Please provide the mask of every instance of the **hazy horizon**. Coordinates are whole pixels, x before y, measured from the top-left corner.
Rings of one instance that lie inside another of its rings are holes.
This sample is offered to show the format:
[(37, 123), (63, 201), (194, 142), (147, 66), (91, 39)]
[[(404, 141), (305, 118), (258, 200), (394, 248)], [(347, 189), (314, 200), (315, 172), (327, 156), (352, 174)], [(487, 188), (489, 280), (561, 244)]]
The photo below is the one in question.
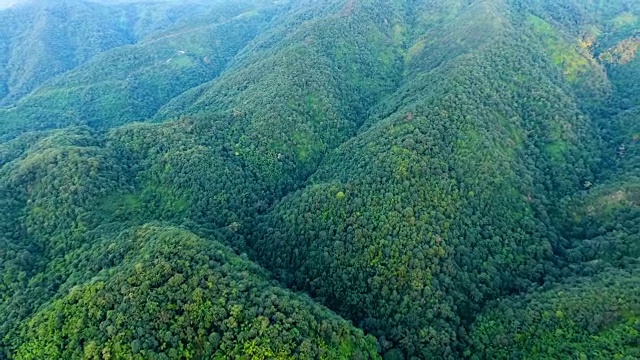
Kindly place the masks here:
[[(178, 0), (86, 0), (84, 1), (93, 2), (107, 4), (112, 4), (125, 3), (130, 2), (130, 3), (153, 2), (185, 2)], [(0, 0), (0, 10), (9, 8), (10, 7), (20, 3), (35, 2), (47, 1), (45, 0)], [(188, 2), (198, 2), (198, 0), (191, 0)]]

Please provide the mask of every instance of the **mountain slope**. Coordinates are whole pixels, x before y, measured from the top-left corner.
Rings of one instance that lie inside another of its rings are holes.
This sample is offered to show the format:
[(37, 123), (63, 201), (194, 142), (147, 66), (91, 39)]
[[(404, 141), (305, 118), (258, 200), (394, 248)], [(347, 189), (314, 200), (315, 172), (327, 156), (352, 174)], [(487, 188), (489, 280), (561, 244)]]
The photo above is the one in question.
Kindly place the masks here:
[[(377, 358), (375, 340), (307, 298), (279, 288), (263, 269), (219, 243), (210, 232), (206, 240), (188, 231), (156, 224), (144, 225), (145, 217), (175, 220), (169, 213), (185, 216), (170, 198), (171, 184), (147, 185), (141, 200), (151, 213), (136, 213), (135, 200), (128, 192), (135, 183), (135, 174), (127, 173), (127, 160), (118, 161), (114, 150), (86, 127), (54, 132), (38, 137), (22, 137), (3, 147), (5, 159), (14, 158), (1, 169), (3, 225), (1, 264), (2, 274), (0, 310), (3, 320), (0, 330), (2, 350), (0, 357), (25, 359), (38, 358), (78, 358), (98, 354), (103, 356), (144, 358), (162, 356), (170, 358), (228, 357)], [(161, 192), (166, 208), (152, 201)], [(118, 206), (119, 199), (126, 201), (124, 214)]]
[[(104, 50), (35, 85), (30, 93), (0, 113), (0, 358), (164, 357), (173, 358), (354, 358), (423, 359), (635, 356), (638, 327), (635, 292), (638, 261), (637, 161), (638, 5), (633, 1), (511, 0), (467, 1), (308, 0), (216, 2), (208, 5), (128, 4), (109, 6), (99, 29), (126, 29), (127, 44)], [(68, 1), (61, 13), (101, 5)], [(52, 46), (74, 49), (58, 38)], [(25, 34), (39, 30), (25, 22)], [(149, 316), (156, 307), (163, 316)], [(12, 46), (0, 37), (0, 47)]]
[(89, 60), (94, 56), (110, 49), (132, 44), (151, 32), (161, 30), (187, 17), (202, 11), (202, 7), (187, 4), (183, 5), (155, 4), (143, 8), (135, 5), (125, 5), (109, 7), (93, 3), (68, 0), (64, 1), (40, 1), (23, 4), (0, 12), (0, 16), (7, 29), (0, 36), (4, 45), (4, 58), (0, 60), (0, 84), (1, 105), (13, 104), (49, 79), (73, 69)]
[(120, 253), (123, 262), (103, 271), (88, 283), (75, 287), (63, 298), (42, 309), (26, 322), (16, 343), (15, 359), (47, 358), (126, 357), (138, 359), (163, 356), (167, 358), (331, 358), (376, 358), (375, 341), (308, 299), (270, 285), (263, 270), (214, 242), (204, 240), (183, 230), (147, 225), (136, 229), (129, 230), (97, 247), (129, 247), (129, 252)]
[[(122, 46), (103, 53), (71, 71), (43, 84), (29, 96), (13, 106), (0, 111), (4, 136), (13, 136), (17, 133), (30, 129), (61, 127), (80, 123), (99, 128), (112, 127), (128, 122), (144, 120), (152, 116), (166, 102), (180, 93), (215, 77), (225, 68), (226, 64), (258, 31), (262, 23), (269, 20), (271, 13), (251, 13), (256, 6), (239, 4), (214, 7), (206, 10), (207, 16), (192, 18), (188, 23), (178, 22), (167, 29), (157, 29), (149, 35), (144, 33), (146, 27), (157, 27), (154, 23), (146, 24), (145, 15), (139, 8), (116, 9), (137, 20), (129, 31), (143, 34), (144, 38), (131, 40), (137, 42), (130, 46)], [(169, 8), (164, 11), (180, 13), (180, 9)], [(168, 16), (151, 12), (150, 16)], [(48, 111), (44, 114), (40, 111), (44, 106)], [(140, 30), (138, 24), (145, 24)], [(110, 28), (106, 24), (100, 28)]]
[(480, 316), (471, 333), (473, 348), (467, 352), (475, 355), (471, 358), (508, 359), (512, 358), (541, 359), (559, 359), (570, 358), (571, 353), (583, 358), (603, 359), (620, 358), (637, 358), (640, 354), (638, 339), (640, 335), (640, 309), (637, 289), (639, 285), (637, 273), (614, 272), (599, 276), (595, 279), (578, 279), (556, 287), (524, 296), (505, 299), (489, 307), (488, 311)]
[[(329, 156), (304, 190), (286, 198), (261, 224), (262, 231), (253, 239), (259, 260), (280, 275), (285, 283), (304, 290), (388, 342), (387, 346), (402, 348), (407, 355), (436, 356), (454, 353), (460, 330), (484, 302), (505, 292), (524, 289), (531, 283), (543, 280), (558, 236), (550, 224), (545, 208), (550, 201), (582, 188), (591, 179), (599, 144), (591, 123), (574, 98), (569, 75), (543, 54), (547, 43), (534, 26), (517, 30), (508, 24), (526, 14), (505, 12), (505, 3), (476, 3), (457, 13), (446, 38), (426, 41), (430, 36), (417, 34), (407, 53), (406, 80), (397, 92), (388, 98), (359, 134)], [(478, 34), (482, 28), (483, 40), (449, 44), (451, 40)]]

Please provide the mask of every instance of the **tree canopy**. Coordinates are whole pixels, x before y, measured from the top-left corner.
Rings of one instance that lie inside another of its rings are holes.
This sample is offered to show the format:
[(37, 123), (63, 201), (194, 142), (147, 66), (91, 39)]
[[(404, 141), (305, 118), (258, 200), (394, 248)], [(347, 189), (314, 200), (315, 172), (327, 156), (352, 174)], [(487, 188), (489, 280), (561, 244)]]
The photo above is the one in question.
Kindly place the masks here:
[(0, 11), (0, 232), (0, 359), (410, 359), (632, 359), (640, 357), (639, 244), (640, 78), (640, 8), (637, 1), (512, 0), (488, 1), (429, 0), (213, 1), (129, 3), (69, 0), (24, 3)]

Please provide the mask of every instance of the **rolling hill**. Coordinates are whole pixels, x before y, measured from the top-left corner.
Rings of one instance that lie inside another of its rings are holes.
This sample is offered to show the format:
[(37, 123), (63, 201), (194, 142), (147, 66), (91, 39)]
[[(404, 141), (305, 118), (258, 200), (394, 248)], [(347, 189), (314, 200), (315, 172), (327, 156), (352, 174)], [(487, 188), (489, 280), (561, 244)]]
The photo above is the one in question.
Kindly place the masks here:
[(204, 358), (399, 359), (631, 359), (640, 356), (638, 162), (640, 7), (636, 1), (466, 0), (369, 0), (182, 2), (91, 2), (69, 0), (24, 4), (1, 11), (0, 68), (0, 359), (113, 358), (200, 359)]

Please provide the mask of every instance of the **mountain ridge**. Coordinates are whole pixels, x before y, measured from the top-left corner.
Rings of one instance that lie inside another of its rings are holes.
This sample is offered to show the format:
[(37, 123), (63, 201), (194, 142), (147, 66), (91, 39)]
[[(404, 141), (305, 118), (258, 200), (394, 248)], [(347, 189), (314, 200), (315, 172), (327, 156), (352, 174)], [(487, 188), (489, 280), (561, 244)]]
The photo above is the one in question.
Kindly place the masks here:
[[(610, 3), (542, 0), (442, 1), (330, 0), (301, 2), (242, 1), (204, 5), (126, 4), (104, 6), (115, 15), (128, 11), (134, 42), (106, 49), (34, 86), (34, 90), (0, 112), (0, 164), (0, 358), (283, 358), (485, 359), (494, 358), (600, 358), (637, 356), (638, 298), (633, 289), (637, 281), (638, 250), (636, 88), (640, 67), (636, 52), (640, 10), (633, 1), (619, 0)], [(4, 66), (0, 76), (17, 76), (13, 68)], [(61, 6), (63, 18), (78, 8)], [(50, 44), (73, 51), (64, 41)]]

